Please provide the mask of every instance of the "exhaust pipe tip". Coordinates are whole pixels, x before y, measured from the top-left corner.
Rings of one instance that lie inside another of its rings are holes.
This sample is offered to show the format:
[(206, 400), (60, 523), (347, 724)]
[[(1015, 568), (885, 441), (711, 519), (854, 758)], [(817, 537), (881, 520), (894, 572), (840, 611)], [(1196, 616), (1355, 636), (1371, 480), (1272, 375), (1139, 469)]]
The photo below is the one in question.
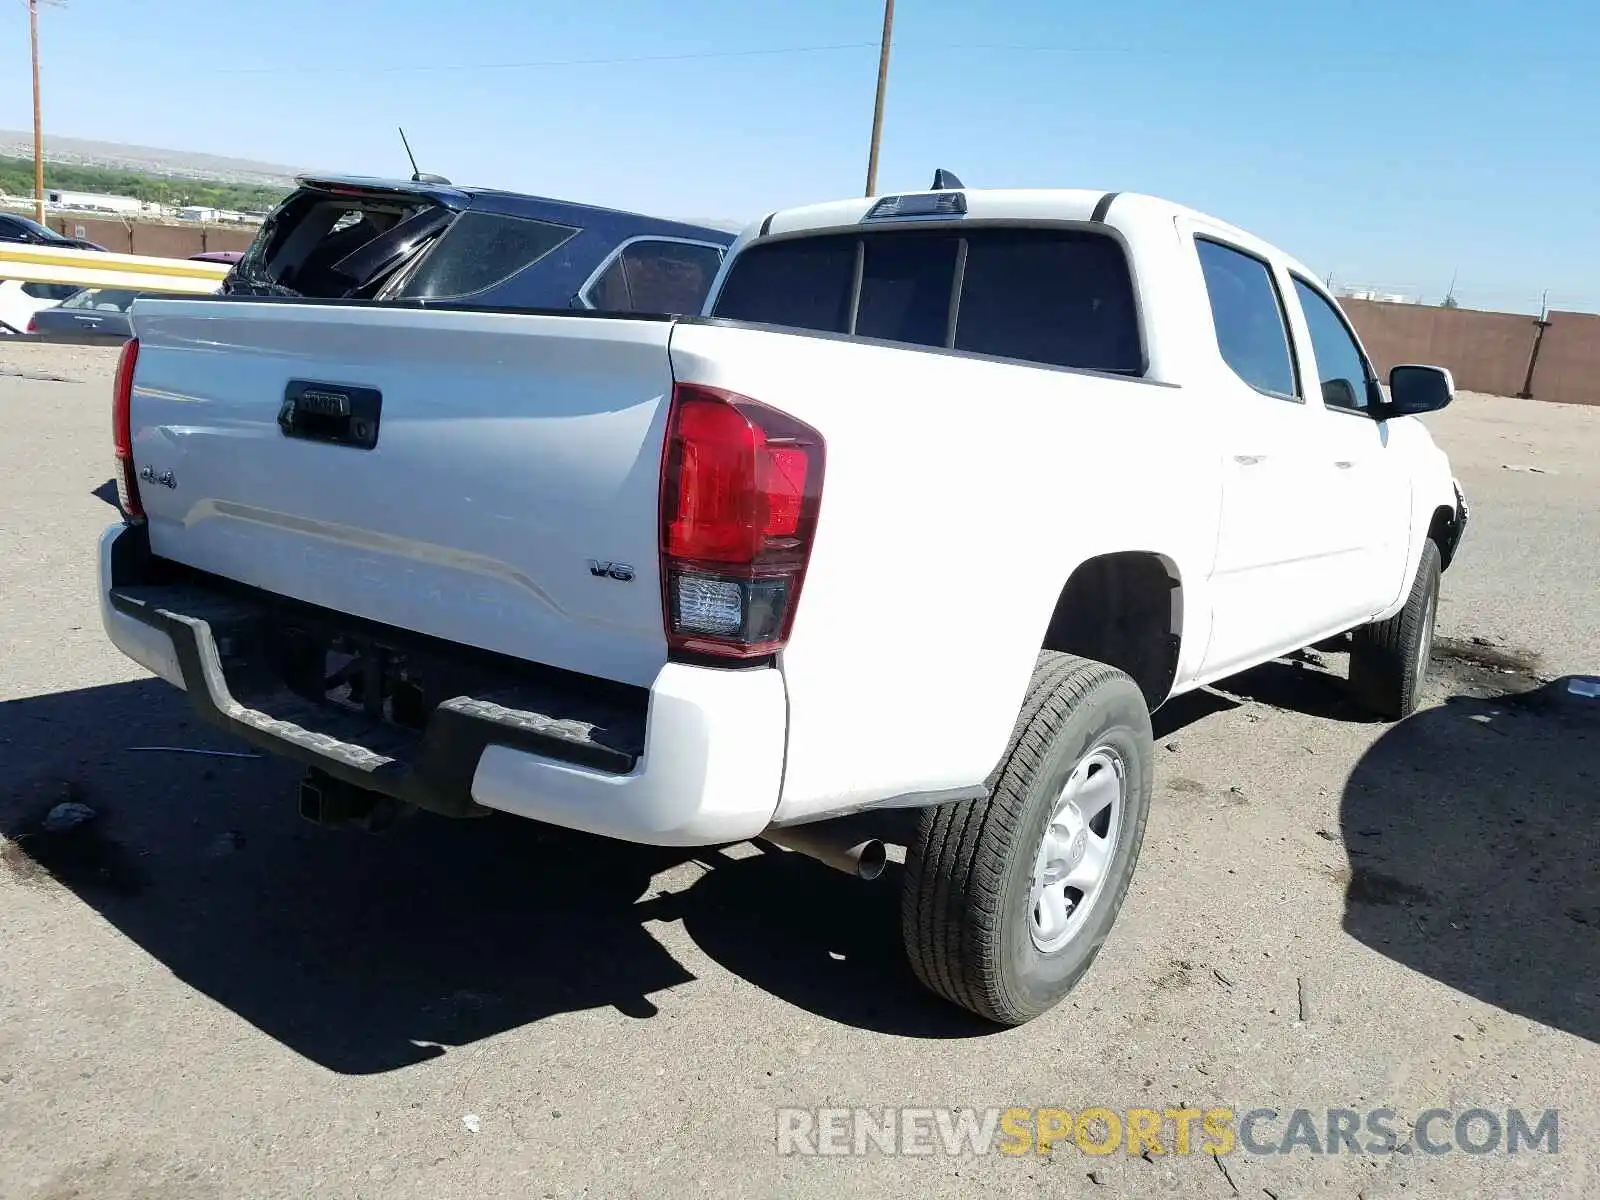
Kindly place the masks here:
[(875, 880), (883, 874), (888, 862), (887, 846), (882, 839), (864, 833), (858, 825), (843, 818), (834, 821), (825, 821), (789, 827), (768, 829), (760, 837), (789, 851), (802, 854), (837, 870), (864, 880)]
[(862, 843), (852, 850), (856, 863), (855, 875), (865, 880), (875, 880), (883, 874), (888, 862), (887, 847), (881, 839), (873, 838)]

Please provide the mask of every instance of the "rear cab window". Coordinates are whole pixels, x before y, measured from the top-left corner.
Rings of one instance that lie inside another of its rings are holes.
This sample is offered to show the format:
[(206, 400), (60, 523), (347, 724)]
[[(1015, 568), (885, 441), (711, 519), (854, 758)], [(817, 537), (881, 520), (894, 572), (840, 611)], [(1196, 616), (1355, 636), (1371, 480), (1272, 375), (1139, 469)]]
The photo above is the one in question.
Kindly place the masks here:
[(1025, 228), (985, 225), (804, 235), (747, 246), (732, 264), (714, 307), (715, 317), (955, 350), (1057, 367), (1143, 375), (1145, 362), (1133, 281), (1124, 247), (1109, 233), (1073, 227)]

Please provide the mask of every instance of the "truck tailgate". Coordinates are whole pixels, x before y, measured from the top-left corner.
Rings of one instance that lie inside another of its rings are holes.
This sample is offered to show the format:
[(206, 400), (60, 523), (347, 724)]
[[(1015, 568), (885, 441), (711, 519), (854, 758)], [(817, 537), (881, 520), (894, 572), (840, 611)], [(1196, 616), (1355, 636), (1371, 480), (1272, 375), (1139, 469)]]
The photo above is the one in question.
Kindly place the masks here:
[(658, 480), (671, 381), (668, 320), (215, 300), (140, 300), (132, 311), (138, 350), (132, 405), (133, 456), (154, 554), (283, 596), (454, 642), (627, 683), (648, 685), (666, 659), (658, 562)]

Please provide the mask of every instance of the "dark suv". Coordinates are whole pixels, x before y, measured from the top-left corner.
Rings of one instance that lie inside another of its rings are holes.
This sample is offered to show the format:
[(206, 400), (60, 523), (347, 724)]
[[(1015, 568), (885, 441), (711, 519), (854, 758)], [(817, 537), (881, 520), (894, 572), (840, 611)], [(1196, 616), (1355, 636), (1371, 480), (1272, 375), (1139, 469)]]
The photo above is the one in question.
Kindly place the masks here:
[(626, 212), (501, 191), (457, 187), (425, 178), (411, 181), (302, 176), (295, 191), (268, 216), (255, 240), (223, 283), (223, 294), (373, 300), (423, 304), (444, 301), (493, 308), (587, 308), (605, 311), (698, 314), (734, 233)]

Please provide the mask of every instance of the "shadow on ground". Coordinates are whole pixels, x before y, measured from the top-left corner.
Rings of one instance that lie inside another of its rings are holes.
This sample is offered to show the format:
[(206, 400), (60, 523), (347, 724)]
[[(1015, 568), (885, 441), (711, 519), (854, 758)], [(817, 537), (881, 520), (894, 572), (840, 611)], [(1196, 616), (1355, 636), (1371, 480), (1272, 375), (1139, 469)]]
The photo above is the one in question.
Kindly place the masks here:
[(1348, 658), (1331, 645), (1296, 652), (1217, 682), (1214, 689), (1237, 702), (1255, 702), (1272, 707), (1345, 723), (1368, 723), (1376, 719), (1352, 698), (1347, 681)]
[[(302, 822), (294, 812), (295, 768), (269, 758), (229, 759), (129, 750), (139, 745), (249, 750), (193, 718), (181, 693), (148, 679), (0, 704), (0, 744), (8, 761), (27, 765), (0, 781), (0, 831), (8, 836), (0, 868), (38, 887), (66, 886), (183, 981), (306, 1057), (338, 1072), (360, 1074), (392, 1070), (553, 1014), (607, 1006), (641, 1019), (656, 1014), (651, 996), (694, 979), (646, 928), (649, 922), (679, 920), (704, 952), (771, 994), (832, 1020), (905, 1036), (970, 1037), (993, 1029), (925, 993), (910, 974), (899, 945), (897, 879), (862, 883), (792, 854), (665, 851), (592, 838), (506, 817), (459, 823), (422, 814), (382, 837), (322, 830)], [(675, 894), (658, 894), (651, 883), (658, 873), (694, 859), (707, 867), (698, 880)], [(63, 801), (88, 804), (98, 816), (66, 832), (50, 833), (42, 819)]]
[(1352, 867), (1343, 926), (1355, 939), (1424, 974), (1490, 1004), (1593, 1041), (1600, 1041), (1600, 766), (1600, 701), (1576, 697), (1562, 680), (1499, 698), (1460, 694), (1397, 725), (1378, 740), (1353, 771), (1342, 798), (1342, 831)]

